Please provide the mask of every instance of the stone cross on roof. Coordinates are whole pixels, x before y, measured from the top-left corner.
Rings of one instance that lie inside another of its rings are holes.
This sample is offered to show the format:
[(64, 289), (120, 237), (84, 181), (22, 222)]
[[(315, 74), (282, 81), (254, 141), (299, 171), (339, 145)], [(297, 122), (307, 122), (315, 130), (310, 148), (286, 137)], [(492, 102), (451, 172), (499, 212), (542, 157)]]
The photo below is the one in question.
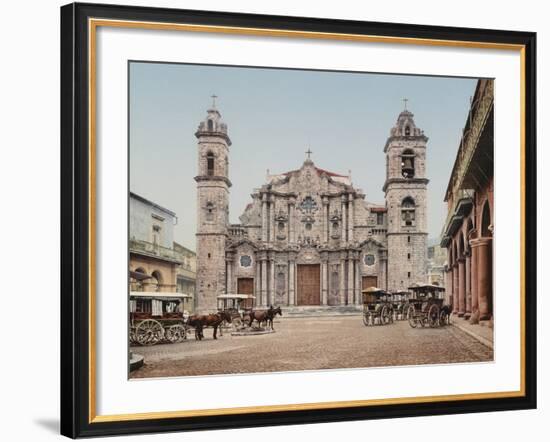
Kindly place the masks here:
[(305, 152), (308, 156), (308, 160), (309, 160), (311, 155), (313, 152), (308, 148), (309, 149)]
[(406, 98), (403, 98), (404, 105), (404, 109), (407, 110), (407, 102), (410, 101)]

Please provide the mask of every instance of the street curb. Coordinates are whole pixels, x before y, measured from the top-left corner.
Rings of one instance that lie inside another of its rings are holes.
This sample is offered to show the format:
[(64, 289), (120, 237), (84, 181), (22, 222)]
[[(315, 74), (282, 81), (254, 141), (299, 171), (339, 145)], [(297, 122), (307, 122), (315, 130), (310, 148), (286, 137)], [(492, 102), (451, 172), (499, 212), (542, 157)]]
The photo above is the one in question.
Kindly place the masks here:
[(451, 325), (459, 329), (470, 336), (474, 338), (484, 345), (490, 348), (490, 349), (494, 349), (493, 344), (493, 342), (479, 335), (465, 327), (462, 326), (454, 322), (451, 322)]

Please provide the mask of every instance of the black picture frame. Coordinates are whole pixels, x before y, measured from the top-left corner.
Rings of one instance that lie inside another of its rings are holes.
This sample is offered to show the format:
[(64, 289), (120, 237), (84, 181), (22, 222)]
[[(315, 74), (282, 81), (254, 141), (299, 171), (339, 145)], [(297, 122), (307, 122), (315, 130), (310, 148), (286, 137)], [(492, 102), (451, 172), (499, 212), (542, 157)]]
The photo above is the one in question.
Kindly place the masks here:
[[(158, 8), (72, 3), (61, 8), (61, 267), (61, 434), (72, 438), (109, 435), (313, 423), (414, 416), (420, 416), (536, 408), (536, 193), (536, 33), (525, 32), (322, 19)], [(524, 51), (525, 179), (524, 230), (525, 234), (524, 275), (525, 304), (524, 363), (524, 396), (348, 407), (191, 417), (169, 417), (133, 420), (95, 421), (90, 418), (90, 339), (89, 272), (91, 247), (88, 234), (90, 223), (89, 203), (90, 199), (88, 140), (90, 136), (88, 124), (89, 114), (88, 92), (89, 18), (95, 18), (170, 23), (178, 23), (263, 29), (276, 29), (322, 33), (336, 33), (454, 41), (522, 45)]]

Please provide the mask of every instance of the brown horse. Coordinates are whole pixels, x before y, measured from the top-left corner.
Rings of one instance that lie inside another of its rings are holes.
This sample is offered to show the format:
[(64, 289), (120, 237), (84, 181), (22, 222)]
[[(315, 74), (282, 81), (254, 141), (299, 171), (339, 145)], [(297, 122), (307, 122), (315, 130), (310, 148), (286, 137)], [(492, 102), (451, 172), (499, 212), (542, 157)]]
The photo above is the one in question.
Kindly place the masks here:
[(258, 327), (261, 327), (262, 322), (267, 322), (268, 318), (268, 310), (251, 310), (249, 314), (249, 327), (252, 327), (254, 321), (256, 320), (258, 323)]
[(281, 316), (282, 316), (282, 312), (280, 306), (275, 308), (274, 309), (271, 305), (270, 308), (267, 312), (268, 314), (267, 322), (267, 326), (271, 328), (271, 330), (274, 330), (273, 324), (274, 318), (277, 314)]
[(266, 322), (266, 326), (270, 324), (273, 328), (273, 319), (276, 314), (282, 315), (282, 311), (281, 311), (280, 307), (275, 308), (271, 305), (268, 310), (254, 310), (250, 312), (250, 319), (249, 326), (252, 327), (254, 319), (258, 322), (258, 326), (261, 327), (262, 323)]
[(213, 327), (213, 339), (217, 339), (217, 331), (219, 326), (225, 321), (232, 323), (232, 317), (228, 312), (222, 311), (214, 314), (198, 315), (193, 315), (189, 317), (187, 325), (195, 327), (195, 340), (201, 340), (204, 338), (203, 329), (206, 327)]

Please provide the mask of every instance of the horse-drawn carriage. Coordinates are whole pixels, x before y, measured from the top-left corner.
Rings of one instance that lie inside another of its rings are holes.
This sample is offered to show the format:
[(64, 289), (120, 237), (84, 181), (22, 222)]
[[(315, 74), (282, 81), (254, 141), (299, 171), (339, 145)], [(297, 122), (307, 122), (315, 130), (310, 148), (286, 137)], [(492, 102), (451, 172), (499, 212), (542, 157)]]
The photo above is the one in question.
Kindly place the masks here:
[(228, 313), (232, 319), (231, 323), (225, 320), (222, 328), (231, 329), (237, 331), (245, 327), (250, 321), (250, 312), (253, 308), (255, 299), (254, 295), (244, 294), (222, 294), (217, 297), (218, 309), (220, 311)]
[(393, 304), (391, 298), (391, 293), (376, 287), (370, 287), (362, 291), (363, 311), (363, 322), (365, 326), (378, 325), (385, 325), (393, 322)]
[(441, 326), (449, 323), (450, 307), (444, 304), (444, 296), (445, 289), (440, 286), (429, 284), (416, 284), (408, 288), (412, 291), (412, 295), (409, 299), (408, 316), (409, 325), (415, 329), (419, 324), (422, 327), (429, 326), (433, 328)]
[(153, 345), (162, 342), (176, 343), (186, 339), (186, 321), (188, 315), (184, 308), (186, 301), (193, 297), (187, 294), (167, 292), (136, 292), (132, 291), (130, 294), (129, 306), (130, 316), (130, 342), (136, 344), (147, 346)]
[(408, 311), (409, 303), (409, 292), (405, 291), (391, 291), (391, 301), (393, 306), (394, 316), (394, 320), (406, 320)]
[[(232, 330), (232, 332), (246, 332), (246, 334), (252, 334), (252, 332), (265, 331), (262, 324), (274, 331), (273, 322), (276, 315), (282, 315), (281, 308), (271, 306), (267, 309), (262, 309), (256, 310), (254, 305), (255, 299), (255, 295), (241, 294), (222, 294), (217, 297), (218, 307), (218, 312), (228, 315), (232, 321), (224, 321), (223, 328)], [(257, 327), (253, 327), (256, 320)]]

